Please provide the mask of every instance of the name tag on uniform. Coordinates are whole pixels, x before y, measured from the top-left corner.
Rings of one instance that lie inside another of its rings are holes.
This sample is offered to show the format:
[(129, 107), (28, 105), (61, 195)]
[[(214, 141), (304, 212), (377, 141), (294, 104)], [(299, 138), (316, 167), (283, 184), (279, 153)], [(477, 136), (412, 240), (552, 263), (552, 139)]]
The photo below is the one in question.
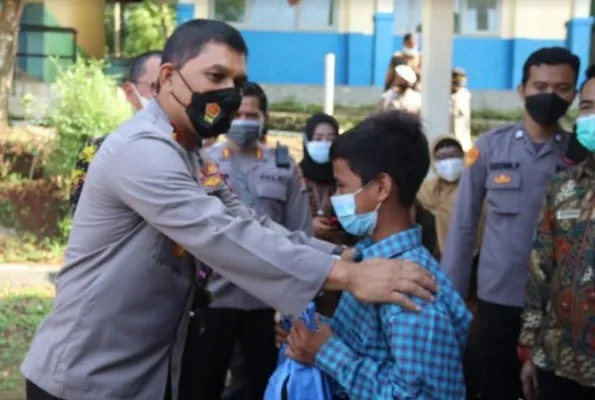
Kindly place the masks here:
[(559, 220), (563, 220), (576, 219), (580, 217), (581, 211), (577, 209), (578, 210), (563, 210), (557, 211), (556, 218)]

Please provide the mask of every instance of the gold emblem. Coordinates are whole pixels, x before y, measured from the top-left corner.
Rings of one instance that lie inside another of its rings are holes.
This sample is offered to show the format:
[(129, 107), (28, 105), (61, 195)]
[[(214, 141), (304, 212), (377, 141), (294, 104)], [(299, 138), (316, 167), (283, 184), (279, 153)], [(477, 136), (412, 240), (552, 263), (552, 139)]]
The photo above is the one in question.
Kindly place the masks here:
[(499, 175), (493, 180), (497, 184), (506, 184), (510, 183), (512, 179), (509, 175), (503, 174)]
[(175, 243), (173, 249), (173, 253), (174, 257), (178, 258), (183, 256), (185, 253), (185, 249), (181, 246), (179, 244)]
[(478, 148), (474, 146), (465, 154), (465, 167), (468, 168), (472, 166), (477, 160), (479, 156), (480, 152)]
[(211, 163), (206, 163), (200, 171), (200, 180), (202, 185), (207, 188), (215, 188), (222, 184), (222, 178), (218, 168), (215, 164)]

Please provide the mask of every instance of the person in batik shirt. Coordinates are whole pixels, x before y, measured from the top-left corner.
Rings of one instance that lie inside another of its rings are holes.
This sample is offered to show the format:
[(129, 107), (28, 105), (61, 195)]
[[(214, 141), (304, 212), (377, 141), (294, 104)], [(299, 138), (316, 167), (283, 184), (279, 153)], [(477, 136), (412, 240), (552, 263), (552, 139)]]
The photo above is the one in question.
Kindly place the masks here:
[(577, 141), (588, 154), (585, 159), (573, 168), (559, 172), (550, 182), (544, 202), (532, 250), (518, 354), (524, 363), (521, 376), (525, 398), (544, 400), (565, 399), (572, 400), (595, 399), (595, 157), (595, 66), (587, 70), (587, 78), (580, 92), (579, 113), (574, 134)]

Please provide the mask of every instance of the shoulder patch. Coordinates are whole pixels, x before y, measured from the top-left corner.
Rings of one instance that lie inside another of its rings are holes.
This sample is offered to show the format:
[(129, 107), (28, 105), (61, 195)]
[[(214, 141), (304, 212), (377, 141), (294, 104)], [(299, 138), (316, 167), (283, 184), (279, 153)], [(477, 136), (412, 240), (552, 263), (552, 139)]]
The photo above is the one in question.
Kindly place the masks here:
[(465, 155), (465, 167), (468, 168), (475, 164), (480, 154), (480, 150), (475, 146), (473, 146)]

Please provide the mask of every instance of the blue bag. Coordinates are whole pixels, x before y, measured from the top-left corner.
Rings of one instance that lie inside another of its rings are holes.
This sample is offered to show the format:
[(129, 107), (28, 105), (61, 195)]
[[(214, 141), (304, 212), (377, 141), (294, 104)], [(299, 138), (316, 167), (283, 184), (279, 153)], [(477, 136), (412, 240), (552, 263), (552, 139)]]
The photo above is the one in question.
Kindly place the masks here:
[[(330, 386), (326, 378), (322, 372), (316, 368), (302, 364), (286, 357), (285, 353), (287, 345), (283, 345), (279, 352), (279, 360), (277, 368), (269, 380), (267, 388), (263, 400), (332, 400), (332, 394)], [(312, 330), (316, 329), (315, 312), (315, 306), (312, 302), (301, 316), (308, 328)], [(281, 322), (281, 326), (286, 329), (291, 328), (291, 320), (285, 316)]]

